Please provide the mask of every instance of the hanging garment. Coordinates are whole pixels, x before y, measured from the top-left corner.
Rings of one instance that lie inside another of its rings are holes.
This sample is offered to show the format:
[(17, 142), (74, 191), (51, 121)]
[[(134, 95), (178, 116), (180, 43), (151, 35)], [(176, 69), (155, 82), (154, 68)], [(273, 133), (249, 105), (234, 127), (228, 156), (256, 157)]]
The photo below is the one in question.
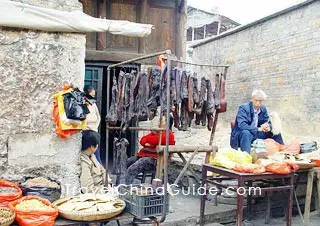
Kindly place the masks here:
[(114, 153), (113, 153), (116, 157), (114, 160), (114, 166), (113, 170), (116, 175), (125, 175), (126, 169), (126, 165), (128, 157), (127, 156), (127, 147), (129, 144), (128, 140), (124, 138), (119, 139), (115, 138), (114, 141), (113, 148), (114, 146)]
[(180, 88), (181, 102), (183, 99), (187, 99), (188, 97), (188, 77), (187, 72), (183, 70), (181, 76), (181, 84)]
[(189, 121), (188, 109), (187, 108), (188, 103), (188, 99), (186, 98), (182, 100), (180, 112), (180, 121), (181, 127), (180, 125), (179, 130), (186, 131), (188, 127), (190, 122)]
[(182, 69), (177, 68), (173, 69), (175, 70), (175, 81), (176, 85), (175, 83), (176, 91), (176, 104), (180, 105), (182, 100), (181, 97), (181, 81)]
[(113, 76), (113, 81), (111, 95), (111, 104), (108, 112), (106, 117), (107, 121), (111, 124), (116, 124), (116, 123), (118, 120), (117, 114), (118, 100), (118, 86), (116, 78), (116, 76)]
[(160, 101), (160, 105), (162, 109), (162, 113), (164, 113), (167, 109), (167, 78), (167, 67), (168, 66), (164, 65), (161, 74), (161, 83), (160, 94), (161, 92)]
[(129, 90), (130, 88), (129, 96), (130, 94), (129, 98), (129, 102), (128, 119), (128, 123), (134, 116), (133, 112), (134, 104), (134, 91), (136, 80), (137, 72), (136, 70), (132, 70), (129, 77), (130, 81), (129, 79)]
[(220, 109), (221, 95), (222, 94), (221, 91), (222, 91), (221, 88), (222, 88), (221, 85), (222, 85), (221, 80), (222, 77), (218, 74), (216, 74), (215, 83), (214, 99), (215, 107), (216, 109)]
[(151, 113), (152, 113), (155, 117), (158, 106), (160, 106), (160, 96), (161, 76), (161, 70), (159, 66), (154, 66), (151, 70), (150, 68), (149, 73), (148, 80), (150, 89), (147, 105)]
[(132, 79), (134, 78), (132, 74), (126, 73), (124, 77), (123, 83), (122, 94), (122, 100), (123, 106), (122, 104), (123, 110), (122, 108), (121, 123), (121, 127), (125, 130), (129, 125), (130, 119), (131, 121), (130, 112), (130, 95), (131, 91)]
[(124, 93), (123, 92), (123, 86), (125, 77), (125, 73), (122, 71), (120, 71), (118, 79), (118, 97), (117, 104), (118, 102), (117, 109), (117, 119), (120, 120), (122, 119), (123, 105), (124, 105), (123, 100), (124, 100), (123, 97)]
[(147, 99), (149, 94), (148, 78), (146, 73), (139, 72), (135, 82), (133, 96), (134, 96), (133, 109), (133, 116), (138, 118), (140, 120), (138, 121), (143, 121), (147, 120), (149, 116), (148, 113)]
[(170, 75), (170, 100), (172, 103), (172, 105), (177, 104), (177, 97), (176, 80), (176, 75), (177, 71), (176, 69), (172, 69)]
[[(204, 103), (206, 99), (206, 94), (207, 90), (206, 85), (206, 80), (203, 76), (201, 79), (201, 82), (199, 94), (199, 102), (196, 106), (195, 108), (195, 112), (197, 115), (201, 115)], [(200, 124), (200, 120), (199, 119), (199, 124), (196, 125), (199, 125)]]
[(207, 113), (210, 114), (208, 113), (213, 113), (215, 108), (215, 104), (213, 90), (211, 82), (208, 78), (206, 81), (207, 89)]

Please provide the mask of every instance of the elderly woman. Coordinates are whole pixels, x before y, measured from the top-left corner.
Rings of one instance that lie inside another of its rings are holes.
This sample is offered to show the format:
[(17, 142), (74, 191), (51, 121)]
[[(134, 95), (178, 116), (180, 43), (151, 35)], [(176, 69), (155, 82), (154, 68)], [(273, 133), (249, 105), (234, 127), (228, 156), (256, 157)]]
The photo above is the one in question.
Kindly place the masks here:
[[(82, 145), (80, 158), (81, 162), (81, 166), (80, 183), (82, 190), (82, 192), (86, 193), (101, 193), (105, 191), (105, 185), (106, 171), (102, 165), (98, 162), (94, 154), (98, 148), (100, 140), (100, 136), (98, 132), (91, 130), (85, 130), (82, 134)], [(111, 182), (109, 178), (109, 183)]]
[[(157, 153), (156, 148), (159, 144), (160, 132), (158, 131), (152, 131), (146, 135), (141, 138), (140, 143), (143, 147), (137, 154), (137, 155), (132, 157), (128, 159), (127, 165), (126, 178), (126, 184), (132, 184), (135, 178), (141, 173), (151, 171), (155, 171), (157, 162)], [(169, 135), (169, 145), (175, 145), (175, 138), (173, 132), (171, 131), (173, 123), (173, 118), (170, 116), (169, 125), (170, 130)], [(163, 130), (161, 137), (161, 145), (166, 145), (166, 134)], [(159, 125), (159, 128), (166, 128), (166, 123), (165, 119), (162, 119)]]
[(251, 145), (254, 140), (259, 139), (264, 139), (271, 138), (277, 142), (283, 145), (281, 134), (275, 136), (271, 131), (272, 126), (269, 120), (269, 116), (266, 108), (264, 105), (267, 95), (261, 90), (253, 90), (251, 101), (248, 103), (243, 104), (239, 106), (238, 111), (236, 118), (234, 128), (233, 126), (231, 136), (230, 143), (231, 147), (237, 150), (240, 147), (241, 150), (250, 153), (251, 149)]

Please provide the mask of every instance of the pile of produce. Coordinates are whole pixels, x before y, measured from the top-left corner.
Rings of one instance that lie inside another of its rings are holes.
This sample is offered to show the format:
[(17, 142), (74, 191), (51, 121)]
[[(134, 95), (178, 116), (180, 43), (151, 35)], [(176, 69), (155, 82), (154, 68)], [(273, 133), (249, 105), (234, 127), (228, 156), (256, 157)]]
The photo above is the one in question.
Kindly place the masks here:
[(60, 187), (56, 182), (48, 180), (48, 179), (42, 177), (39, 177), (35, 178), (29, 179), (24, 183), (22, 184), (23, 186), (28, 187), (43, 187), (54, 188), (58, 188)]
[(17, 210), (26, 211), (54, 211), (55, 209), (49, 205), (47, 205), (40, 201), (35, 199), (30, 199), (32, 200), (25, 200), (21, 202), (15, 206)]

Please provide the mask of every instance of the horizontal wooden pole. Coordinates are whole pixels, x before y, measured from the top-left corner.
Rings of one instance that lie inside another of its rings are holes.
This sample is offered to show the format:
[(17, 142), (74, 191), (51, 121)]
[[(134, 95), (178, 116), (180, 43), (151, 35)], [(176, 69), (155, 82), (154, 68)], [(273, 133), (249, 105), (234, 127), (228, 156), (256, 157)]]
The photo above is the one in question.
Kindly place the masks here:
[[(199, 152), (211, 152), (219, 150), (217, 146), (184, 146), (170, 145), (169, 148), (169, 153), (188, 153), (196, 151)], [(158, 147), (157, 151), (161, 153), (162, 151), (163, 153), (166, 147), (167, 146), (163, 146), (163, 145)]]

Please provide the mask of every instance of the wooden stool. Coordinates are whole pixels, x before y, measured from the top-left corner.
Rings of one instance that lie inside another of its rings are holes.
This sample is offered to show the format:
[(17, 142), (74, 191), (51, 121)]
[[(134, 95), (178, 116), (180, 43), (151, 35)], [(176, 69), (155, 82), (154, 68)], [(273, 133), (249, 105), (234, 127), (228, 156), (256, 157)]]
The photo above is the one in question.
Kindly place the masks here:
[(318, 200), (316, 200), (316, 205), (319, 209), (320, 193), (320, 167), (316, 167), (311, 169), (310, 169), (308, 173), (307, 187), (305, 203), (304, 218), (304, 226), (309, 226), (310, 209), (312, 194), (313, 184), (315, 174), (317, 177), (317, 188)]

